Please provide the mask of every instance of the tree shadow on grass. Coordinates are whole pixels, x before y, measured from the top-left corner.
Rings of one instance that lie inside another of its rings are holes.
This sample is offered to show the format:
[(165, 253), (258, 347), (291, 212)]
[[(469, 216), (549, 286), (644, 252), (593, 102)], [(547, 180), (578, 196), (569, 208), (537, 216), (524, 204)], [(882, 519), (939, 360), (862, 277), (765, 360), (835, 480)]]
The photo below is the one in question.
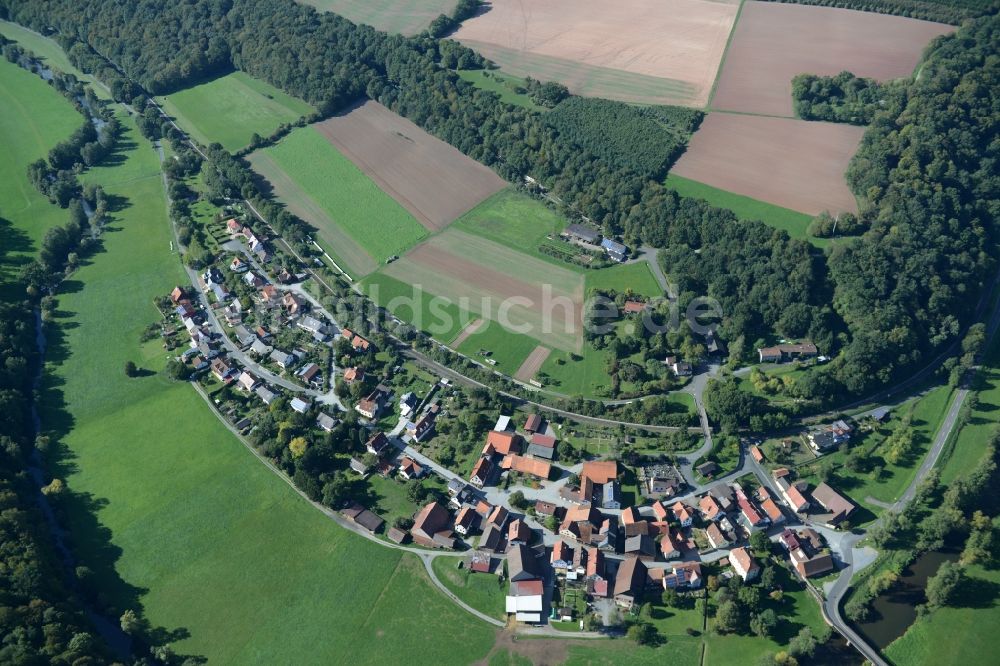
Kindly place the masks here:
[(1000, 584), (974, 576), (969, 576), (964, 579), (956, 589), (954, 595), (954, 601), (950, 604), (956, 607), (981, 609), (994, 607), (1000, 594)]

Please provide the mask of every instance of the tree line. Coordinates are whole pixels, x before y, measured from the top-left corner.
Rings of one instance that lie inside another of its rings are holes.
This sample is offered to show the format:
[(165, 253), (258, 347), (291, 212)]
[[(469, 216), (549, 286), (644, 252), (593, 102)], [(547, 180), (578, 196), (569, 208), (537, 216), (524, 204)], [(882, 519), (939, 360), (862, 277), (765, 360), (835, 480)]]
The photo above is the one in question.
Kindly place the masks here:
[(989, 0), (765, 0), (775, 2), (785, 2), (797, 4), (842, 8), (894, 15), (958, 25), (965, 19), (977, 17), (995, 11), (995, 4)]

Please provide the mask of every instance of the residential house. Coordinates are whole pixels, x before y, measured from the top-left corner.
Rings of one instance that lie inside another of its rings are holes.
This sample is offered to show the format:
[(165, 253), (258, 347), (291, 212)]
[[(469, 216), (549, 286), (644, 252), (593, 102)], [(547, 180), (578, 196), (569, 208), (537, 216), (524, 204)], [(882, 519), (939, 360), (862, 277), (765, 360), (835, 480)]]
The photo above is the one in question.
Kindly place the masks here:
[[(364, 378), (364, 370), (357, 367), (350, 367), (345, 369), (343, 376), (344, 381), (349, 384), (350, 384), (356, 381), (362, 381)], [(404, 414), (405, 417), (408, 414)]]
[(533, 476), (542, 480), (547, 480), (551, 472), (551, 464), (542, 460), (524, 457), (515, 454), (511, 454), (504, 457), (501, 463), (501, 467), (516, 472)]
[(535, 579), (539, 579), (543, 577), (543, 573), (535, 552), (523, 544), (515, 544), (509, 549), (507, 559), (509, 580), (514, 582)]
[(709, 493), (700, 497), (698, 506), (701, 513), (706, 520), (714, 521), (725, 515), (715, 497)]
[(408, 533), (401, 529), (394, 527), (390, 527), (386, 533), (387, 538), (391, 541), (398, 544), (403, 544), (408, 537)]
[(414, 524), (410, 531), (411, 536), (415, 542), (423, 546), (432, 548), (453, 547), (455, 541), (451, 537), (452, 531), (448, 529), (451, 522), (451, 518), (449, 512), (437, 502), (432, 502), (421, 509), (414, 520)]
[(385, 433), (381, 431), (376, 431), (366, 442), (365, 447), (368, 452), (381, 457), (383, 451), (388, 447), (390, 443)]
[(639, 535), (626, 538), (624, 552), (627, 557), (632, 556), (644, 561), (651, 561), (655, 559), (656, 545), (653, 539), (647, 535)]
[(504, 540), (504, 534), (503, 530), (494, 524), (487, 522), (483, 528), (483, 533), (480, 539), (479, 548), (488, 550), (499, 553), (503, 546)]
[(408, 480), (420, 478), (424, 473), (424, 467), (409, 456), (404, 456), (400, 462), (399, 475)]
[(617, 462), (613, 460), (593, 461), (584, 462), (580, 475), (581, 482), (579, 496), (579, 502), (592, 502), (595, 498), (595, 490), (599, 487), (609, 483), (617, 479)]
[(447, 491), (450, 497), (454, 497), (458, 496), (467, 486), (461, 480), (452, 478), (447, 485)]
[(175, 288), (171, 291), (170, 295), (170, 299), (173, 304), (176, 305), (185, 298), (185, 293), (184, 289), (180, 286), (175, 286)]
[(604, 554), (597, 547), (591, 547), (586, 549), (586, 575), (587, 579), (604, 578), (605, 574), (605, 567)]
[(321, 411), (317, 418), (316, 425), (323, 430), (330, 433), (337, 425), (339, 421), (333, 417)]
[(249, 351), (251, 354), (261, 358), (270, 354), (272, 350), (272, 348), (265, 344), (255, 336), (250, 346)]
[(632, 506), (622, 510), (620, 517), (623, 525), (627, 526), (638, 523), (642, 520), (637, 507)]
[(603, 484), (602, 489), (602, 496), (601, 507), (607, 509), (621, 509), (620, 496), (620, 487), (617, 480), (607, 483)]
[(618, 568), (614, 586), (614, 598), (616, 605), (629, 610), (640, 599), (646, 585), (647, 575), (647, 567), (639, 558), (633, 556), (625, 559)]
[(235, 369), (230, 366), (221, 358), (215, 358), (211, 364), (211, 373), (220, 381), (227, 383), (231, 382), (233, 378), (232, 376), (235, 371)]
[(308, 385), (318, 385), (322, 383), (322, 376), (320, 373), (320, 367), (315, 363), (308, 363), (297, 371), (295, 374), (304, 382)]
[(501, 505), (494, 507), (494, 508), (487, 518), (487, 522), (495, 525), (502, 530), (505, 526), (509, 518), (509, 513), (507, 509)]
[(274, 349), (269, 356), (270, 360), (283, 369), (286, 369), (295, 364), (295, 356), (287, 352), (276, 349)]
[(249, 286), (256, 289), (263, 287), (266, 283), (263, 279), (252, 272), (247, 272), (243, 278), (244, 282)]
[[(230, 270), (237, 273), (243, 273), (249, 271), (249, 264), (241, 259), (240, 257), (234, 257), (229, 266)], [(249, 281), (248, 284), (252, 284)]]
[(243, 225), (234, 218), (230, 218), (232, 219), (227, 220), (225, 224), (228, 232), (232, 235), (236, 235), (241, 233)]
[(745, 496), (741, 496), (737, 502), (739, 509), (739, 514), (738, 519), (747, 529), (752, 531), (766, 527), (768, 521)]
[(256, 336), (252, 333), (243, 325), (239, 325), (234, 330), (234, 335), (242, 350), (250, 347), (251, 344), (257, 340)]
[[(550, 563), (557, 574), (566, 574), (573, 565), (574, 550), (565, 542), (561, 538), (554, 543), (550, 559)], [(582, 547), (576, 550), (582, 552)]]
[(406, 425), (406, 430), (409, 437), (418, 442), (422, 440), (432, 433), (438, 411), (435, 408), (424, 412), (416, 422), (408, 422)]
[(804, 342), (797, 344), (780, 344), (772, 347), (758, 348), (759, 359), (761, 363), (769, 362), (774, 363), (778, 363), (790, 360), (808, 358), (816, 356), (818, 353), (816, 346), (810, 342)]
[(508, 544), (512, 545), (525, 545), (529, 544), (532, 538), (532, 530), (523, 520), (519, 519), (511, 520), (508, 526)]
[(731, 486), (723, 483), (719, 483), (711, 487), (708, 492), (718, 504), (721, 511), (725, 513), (731, 511), (733, 507), (733, 490)]
[(706, 537), (709, 543), (713, 549), (718, 549), (726, 547), (730, 544), (729, 540), (716, 523), (712, 522), (707, 527), (705, 531)]
[(760, 572), (760, 567), (746, 548), (741, 547), (731, 550), (728, 559), (735, 572), (739, 575), (744, 582), (749, 582), (757, 578)]
[(667, 520), (669, 512), (665, 504), (661, 501), (657, 501), (652, 504), (652, 510), (655, 516), (658, 521), (663, 521)]
[(352, 348), (356, 351), (366, 352), (372, 349), (372, 344), (366, 339), (359, 335), (355, 334), (351, 342)]
[(266, 405), (270, 405), (277, 396), (277, 394), (265, 385), (256, 386), (255, 393)]
[(785, 522), (785, 517), (784, 515), (766, 487), (762, 486), (757, 490), (757, 496), (760, 507), (768, 519), (771, 525), (778, 525)]
[[(409, 392), (402, 395), (399, 400), (400, 412), (403, 417), (407, 417), (411, 414), (413, 410), (418, 404), (418, 400), (414, 393)], [(345, 380), (347, 380), (347, 372), (345, 372)]]
[(244, 370), (238, 377), (237, 382), (240, 388), (248, 392), (253, 390), (258, 385), (259, 381), (256, 377), (249, 372)]
[(487, 484), (494, 468), (492, 463), (488, 457), (482, 457), (475, 463), (470, 476), (470, 482), (474, 485), (481, 488)]
[(454, 521), (454, 531), (462, 535), (468, 535), (474, 527), (478, 519), (478, 517), (474, 510), (469, 506), (464, 506), (458, 513)]
[(682, 554), (680, 544), (671, 531), (668, 529), (663, 535), (660, 542), (660, 550), (665, 560), (680, 558)]
[(363, 476), (367, 474), (368, 470), (368, 466), (360, 459), (352, 456), (349, 465), (352, 470)]
[(675, 376), (689, 376), (693, 374), (693, 368), (691, 364), (680, 360), (677, 356), (667, 356), (664, 362)]
[(365, 398), (360, 401), (355, 408), (361, 415), (369, 419), (375, 419), (381, 412), (384, 408), (388, 394), (380, 385)]
[(841, 495), (826, 483), (821, 483), (811, 491), (812, 499), (828, 512), (821, 515), (813, 516), (816, 520), (827, 525), (835, 526), (845, 520), (856, 508), (854, 504)]
[(719, 468), (715, 462), (711, 461), (708, 461), (695, 467), (696, 471), (702, 476), (706, 478), (712, 478), (712, 476), (718, 472)]
[(290, 407), (295, 411), (299, 413), (304, 413), (308, 411), (311, 406), (310, 402), (298, 397), (293, 397), (290, 403)]
[(468, 562), (468, 569), (475, 573), (490, 573), (492, 566), (492, 557), (488, 552), (480, 550), (475, 550), (471, 552)]
[(608, 257), (617, 262), (623, 262), (626, 260), (628, 253), (628, 248), (623, 244), (604, 237), (601, 243), (601, 245)]
[(749, 449), (750, 453), (752, 457), (755, 462), (760, 463), (764, 461), (764, 456), (762, 452), (758, 446), (752, 445)]
[(700, 562), (684, 562), (675, 565), (668, 571), (664, 570), (664, 576), (662, 582), (664, 589), (679, 589), (683, 588), (696, 589), (700, 587), (703, 581)]
[(643, 312), (647, 306), (645, 302), (637, 300), (626, 300), (623, 306), (623, 312), (625, 315), (636, 314)]
[(329, 334), (329, 326), (322, 321), (314, 317), (307, 315), (303, 315), (296, 322), (297, 327), (311, 334), (317, 341), (325, 341)]
[(810, 445), (814, 450), (820, 453), (845, 443), (849, 442), (853, 428), (843, 420), (838, 420), (833, 423), (825, 427), (811, 431), (807, 435)]
[(790, 473), (787, 469), (783, 468), (774, 471), (772, 475), (779, 490), (783, 498), (795, 513), (804, 513), (810, 505), (809, 501), (805, 498), (800, 490), (790, 482), (789, 477)]
[(679, 522), (682, 527), (689, 527), (692, 525), (694, 516), (691, 508), (678, 500), (671, 508), (674, 518)]

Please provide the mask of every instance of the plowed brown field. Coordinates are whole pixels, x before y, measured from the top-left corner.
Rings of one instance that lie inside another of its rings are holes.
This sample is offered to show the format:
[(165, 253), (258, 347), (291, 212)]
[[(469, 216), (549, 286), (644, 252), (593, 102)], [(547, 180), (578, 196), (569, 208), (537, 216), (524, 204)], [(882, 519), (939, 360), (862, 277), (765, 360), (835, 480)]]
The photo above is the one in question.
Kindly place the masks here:
[(711, 105), (713, 109), (792, 117), (791, 79), (801, 73), (832, 75), (847, 70), (861, 76), (884, 80), (906, 76), (912, 73), (924, 48), (934, 37), (954, 31), (954, 26), (907, 18), (844, 9), (749, 0), (745, 3), (728, 49)]
[(496, 173), (376, 102), (366, 101), (343, 114), (335, 116), (315, 125), (316, 129), (382, 189), (404, 207), (426, 228), (432, 231), (440, 230), (482, 201), (507, 185)]

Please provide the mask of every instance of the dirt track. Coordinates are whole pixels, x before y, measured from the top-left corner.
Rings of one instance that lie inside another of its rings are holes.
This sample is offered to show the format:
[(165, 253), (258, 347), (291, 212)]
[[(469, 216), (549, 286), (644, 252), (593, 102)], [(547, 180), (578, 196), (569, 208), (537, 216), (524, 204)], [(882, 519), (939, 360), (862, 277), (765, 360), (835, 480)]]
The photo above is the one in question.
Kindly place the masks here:
[[(535, 2), (520, 0), (493, 0), (491, 8), (476, 18), (466, 21), (455, 35), (456, 39), (474, 44), (490, 57), (490, 46), (557, 58), (582, 64), (690, 83), (693, 89), (689, 103), (698, 107), (706, 102), (738, 8), (738, 2), (698, 0), (554, 0)], [(560, 81), (568, 85), (580, 84), (570, 75)]]
[(674, 167), (672, 173), (722, 189), (809, 214), (817, 214), (825, 209), (834, 212), (857, 212), (857, 202), (848, 187), (843, 175), (860, 142), (865, 128), (849, 125), (713, 112), (709, 114), (693, 137), (687, 150)]
[(315, 128), (388, 194), (403, 206), (429, 231), (440, 230), (483, 200), (506, 186), (506, 182), (491, 170), (376, 102), (367, 101), (343, 113), (317, 124)]
[(514, 378), (520, 381), (527, 382), (531, 380), (539, 371), (551, 352), (549, 348), (539, 345), (530, 354), (521, 365), (514, 375)]
[(450, 344), (453, 349), (457, 349), (474, 333), (479, 330), (484, 322), (484, 319), (475, 319), (465, 326), (454, 339)]
[(719, 77), (716, 92), (711, 105), (713, 109), (792, 117), (791, 78), (800, 73), (831, 75), (847, 70), (861, 76), (884, 80), (906, 76), (912, 73), (923, 49), (935, 36), (952, 32), (955, 27), (921, 20), (835, 8), (752, 1), (745, 2)]

